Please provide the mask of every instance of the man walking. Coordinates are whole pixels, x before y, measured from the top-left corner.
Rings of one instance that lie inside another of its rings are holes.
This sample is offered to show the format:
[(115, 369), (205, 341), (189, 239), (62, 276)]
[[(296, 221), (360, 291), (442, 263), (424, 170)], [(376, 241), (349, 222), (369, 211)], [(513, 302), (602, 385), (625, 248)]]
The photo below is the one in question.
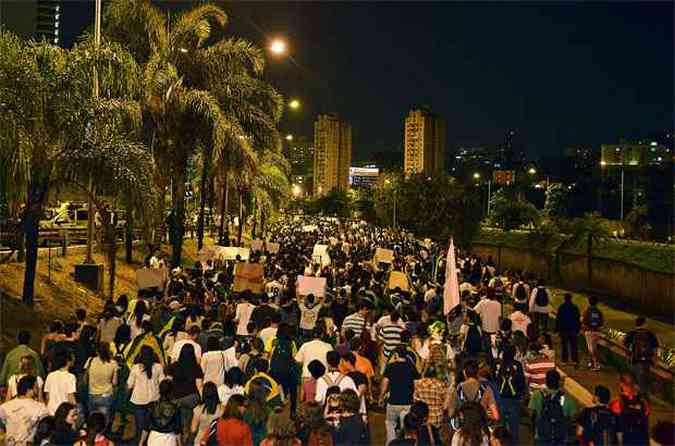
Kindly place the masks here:
[(578, 349), (578, 337), (581, 326), (580, 316), (580, 312), (578, 308), (572, 301), (572, 295), (566, 292), (564, 296), (564, 301), (558, 308), (556, 320), (556, 331), (560, 336), (562, 347), (562, 364), (568, 363), (570, 351), (572, 361), (577, 368), (579, 364)]

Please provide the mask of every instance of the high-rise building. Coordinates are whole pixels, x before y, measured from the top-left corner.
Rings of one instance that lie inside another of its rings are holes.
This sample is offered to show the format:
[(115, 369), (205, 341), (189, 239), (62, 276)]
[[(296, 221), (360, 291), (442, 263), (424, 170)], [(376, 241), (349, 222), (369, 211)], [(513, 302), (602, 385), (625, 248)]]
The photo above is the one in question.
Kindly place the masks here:
[(287, 157), (291, 166), (291, 173), (294, 175), (310, 175), (313, 170), (313, 165), (314, 147), (313, 142), (304, 136), (297, 136), (287, 143)]
[(315, 196), (327, 193), (333, 189), (346, 190), (349, 186), (349, 171), (352, 155), (352, 140), (351, 125), (341, 120), (337, 114), (322, 114), (317, 117), (314, 127), (314, 147), (313, 190)]
[(445, 123), (443, 119), (426, 109), (416, 108), (411, 110), (405, 120), (404, 139), (404, 171), (406, 176), (421, 174), (428, 176), (442, 172), (444, 167), (445, 143)]
[(62, 18), (62, 9), (61, 0), (0, 0), (0, 24), (20, 37), (26, 39), (34, 38), (40, 40), (43, 38), (48, 42), (57, 45), (60, 43), (60, 39)]

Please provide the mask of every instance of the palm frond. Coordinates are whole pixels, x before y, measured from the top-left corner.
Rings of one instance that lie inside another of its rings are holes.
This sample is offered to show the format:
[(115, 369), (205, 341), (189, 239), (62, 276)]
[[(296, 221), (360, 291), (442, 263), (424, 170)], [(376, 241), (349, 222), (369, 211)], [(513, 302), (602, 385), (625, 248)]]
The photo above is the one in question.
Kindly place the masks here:
[(126, 47), (133, 55), (137, 62), (144, 63), (148, 61), (152, 54), (165, 50), (168, 46), (168, 37), (166, 31), (166, 22), (165, 17), (159, 9), (152, 5), (151, 0), (113, 0), (108, 6), (104, 14), (103, 25), (106, 38), (119, 43)]

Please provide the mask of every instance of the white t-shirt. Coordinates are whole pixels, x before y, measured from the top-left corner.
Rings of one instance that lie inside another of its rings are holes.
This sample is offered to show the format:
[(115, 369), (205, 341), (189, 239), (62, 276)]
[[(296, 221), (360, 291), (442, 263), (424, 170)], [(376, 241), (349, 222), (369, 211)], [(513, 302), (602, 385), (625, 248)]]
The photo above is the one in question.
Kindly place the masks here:
[(217, 390), (218, 392), (219, 398), (222, 405), (226, 405), (228, 401), (231, 396), (236, 394), (241, 395), (245, 395), (245, 390), (243, 386), (236, 385), (231, 388), (223, 384), (223, 385), (218, 386)]
[[(316, 387), (315, 401), (323, 405), (325, 401), (327, 389), (337, 384), (341, 391), (348, 389), (353, 389), (358, 395), (358, 391), (354, 382), (349, 376), (343, 375), (337, 371), (331, 371), (333, 372), (328, 372), (322, 377), (317, 380)], [(338, 379), (340, 383), (337, 383)]]
[(298, 306), (301, 312), (301, 316), (299, 326), (301, 329), (308, 330), (312, 330), (315, 328), (322, 305), (318, 303), (310, 308), (306, 306), (304, 302), (299, 302)]
[(501, 316), (501, 305), (498, 301), (491, 299), (481, 299), (473, 309), (480, 315), (482, 322), (482, 331), (488, 333), (496, 333), (499, 329), (499, 319)]
[(202, 353), (201, 346), (197, 343), (190, 339), (181, 340), (176, 342), (173, 347), (171, 353), (171, 358), (173, 362), (177, 362), (179, 357), (182, 349), (185, 345), (189, 344), (193, 346), (197, 362), (201, 360)]
[(520, 330), (523, 334), (527, 334), (527, 328), (531, 323), (531, 319), (526, 315), (520, 311), (515, 311), (508, 317), (512, 322), (512, 332)]
[(235, 319), (238, 323), (237, 330), (237, 335), (242, 336), (247, 336), (248, 334), (247, 326), (250, 320), (251, 315), (256, 306), (248, 302), (243, 302), (236, 305)]
[(302, 372), (302, 376), (306, 378), (310, 378), (311, 374), (306, 366), (313, 360), (318, 360), (327, 368), (326, 356), (327, 352), (332, 351), (333, 347), (329, 344), (318, 339), (315, 339), (302, 345), (296, 354), (295, 357), (296, 362), (302, 363), (303, 368)]
[(260, 331), (258, 337), (260, 337), (263, 341), (264, 345), (267, 345), (268, 341), (276, 337), (278, 329), (279, 328), (275, 327), (270, 326), (265, 328)]
[[(18, 381), (23, 377), (27, 375), (23, 374), (16, 374), (11, 376), (8, 380), (7, 387), (8, 385), (7, 394), (7, 399), (13, 398), (17, 396), (17, 389)], [(36, 381), (37, 388), (43, 389), (44, 382), (41, 377), (37, 376)]]
[(30, 398), (16, 398), (0, 405), (0, 419), (4, 422), (6, 431), (5, 438), (5, 444), (11, 445), (13, 444), (22, 445), (33, 441), (38, 423), (40, 419), (48, 415), (47, 407), (43, 404)]
[(149, 378), (143, 368), (143, 364), (136, 364), (131, 368), (127, 383), (128, 387), (132, 389), (130, 400), (133, 403), (139, 405), (146, 405), (159, 399), (159, 384), (165, 377), (161, 364), (155, 362), (152, 369), (151, 378)]
[(212, 382), (217, 386), (223, 384), (224, 378), (224, 373), (231, 368), (238, 365), (238, 361), (234, 355), (234, 347), (225, 351), (210, 351), (203, 354), (201, 358), (201, 367), (204, 375), (203, 382)]
[(67, 371), (61, 370), (57, 370), (48, 374), (45, 383), (44, 392), (48, 394), (48, 399), (47, 408), (50, 414), (54, 415), (60, 404), (68, 401), (69, 394), (76, 394), (76, 377)]

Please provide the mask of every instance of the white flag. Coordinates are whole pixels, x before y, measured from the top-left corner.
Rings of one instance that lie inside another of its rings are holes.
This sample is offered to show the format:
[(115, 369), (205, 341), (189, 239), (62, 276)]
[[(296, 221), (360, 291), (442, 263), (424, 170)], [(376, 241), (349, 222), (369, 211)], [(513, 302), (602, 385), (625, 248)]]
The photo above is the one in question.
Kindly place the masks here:
[(456, 306), (460, 304), (459, 286), (457, 272), (454, 242), (451, 237), (447, 255), (445, 277), (445, 281), (443, 293), (444, 309), (444, 314), (446, 315)]

